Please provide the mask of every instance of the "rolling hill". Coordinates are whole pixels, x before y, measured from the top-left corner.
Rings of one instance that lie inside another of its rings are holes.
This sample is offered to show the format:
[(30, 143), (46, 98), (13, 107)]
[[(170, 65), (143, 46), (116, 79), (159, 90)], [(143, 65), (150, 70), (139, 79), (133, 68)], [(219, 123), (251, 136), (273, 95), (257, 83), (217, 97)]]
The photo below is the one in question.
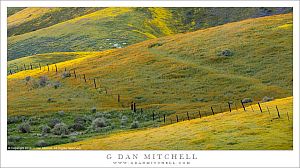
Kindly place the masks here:
[(82, 7), (76, 8), (77, 7), (59, 8), (54, 8), (56, 7), (48, 8), (29, 7), (27, 8), (8, 8), (8, 27), (8, 36), (11, 36), (18, 35), (33, 31), (54, 25), (74, 18), (94, 12), (101, 9), (102, 8), (86, 8)]
[[(118, 110), (129, 107), (131, 101), (135, 101), (140, 108), (155, 108), (161, 111), (176, 111), (177, 113), (196, 110), (202, 106), (210, 106), (216, 104), (225, 104), (231, 100), (239, 101), (247, 96), (259, 102), (264, 96), (279, 98), (292, 96), (292, 14), (286, 14), (246, 20), (184, 34), (180, 34), (151, 40), (140, 43), (124, 48), (91, 53), (87, 56), (57, 64), (59, 73), (55, 73), (54, 64), (50, 68), (50, 73), (47, 68), (24, 71), (8, 76), (8, 102), (8, 114), (15, 115), (20, 114), (29, 115), (56, 112), (60, 110), (76, 112), (89, 109), (94, 106), (102, 110)], [(48, 77), (50, 82), (60, 81), (63, 86), (56, 90), (52, 85), (36, 88), (32, 86), (43, 75)], [(61, 76), (65, 68), (72, 73), (75, 69), (78, 78), (71, 77), (62, 80)], [(33, 78), (31, 85), (26, 84), (24, 80), (27, 75)], [(116, 102), (117, 94), (121, 94), (121, 103)], [(57, 99), (52, 103), (47, 103), (48, 98)], [(95, 79), (98, 85), (97, 89), (94, 88), (93, 79)], [(84, 82), (83, 74), (87, 75), (87, 83)], [(29, 107), (25, 104), (39, 105)]]
[[(287, 114), (292, 119), (293, 105), (293, 97), (280, 99), (270, 102), (261, 104), (265, 112), (261, 113), (257, 105), (252, 110), (249, 106), (246, 113), (241, 109), (238, 111), (227, 112), (213, 116), (181, 122), (157, 128), (151, 128), (143, 130), (136, 130), (122, 133), (118, 133), (111, 135), (95, 137), (82, 141), (55, 146), (47, 147), (43, 149), (56, 149), (107, 150), (241, 150), (245, 149), (250, 150), (293, 150), (293, 122), (287, 118)], [(277, 114), (276, 105), (280, 107), (281, 118), (278, 118)], [(271, 110), (269, 115), (267, 111), (267, 106)]]
[[(156, 37), (161, 33), (166, 35), (124, 47), (97, 52), (64, 52), (36, 55), (30, 57), (13, 60), (17, 64), (23, 62), (40, 61), (43, 67), (19, 72), (8, 76), (8, 97), (8, 147), (20, 146), (32, 148), (44, 146), (50, 146), (80, 141), (70, 145), (70, 147), (82, 144), (83, 149), (201, 149), (292, 149), (292, 115), (293, 74), (293, 13), (289, 13), (248, 19), (186, 33), (172, 35), (173, 29), (165, 24), (157, 24), (167, 17), (152, 19), (153, 23), (162, 29), (156, 29), (150, 34)], [(103, 19), (109, 22), (108, 16), (115, 21), (123, 13), (127, 15), (132, 14), (132, 8), (111, 8), (109, 16), (103, 14)], [(233, 109), (241, 108), (240, 101), (245, 98), (250, 98), (253, 102), (247, 104), (247, 112), (218, 113), (228, 111), (228, 101), (232, 104)], [(206, 117), (163, 127), (162, 116), (167, 116), (167, 123), (184, 120), (188, 116), (192, 119), (200, 113)], [(124, 142), (122, 148), (118, 145), (110, 146), (107, 142), (117, 142), (124, 141), (129, 136), (139, 137), (131, 142), (140, 144), (135, 146), (129, 142)], [(263, 113), (258, 112), (257, 102), (265, 98), (270, 99), (282, 99), (262, 105)], [(100, 13), (109, 8), (90, 14), (88, 23), (92, 23), (94, 16), (99, 20)], [(275, 104), (283, 114), (281, 119), (276, 119), (276, 113)], [(175, 135), (185, 144), (169, 142)], [(35, 31), (43, 31), (59, 25), (65, 25), (66, 21), (53, 26)], [(130, 106), (134, 101), (137, 110), (131, 110)], [(157, 145), (160, 140), (166, 147), (160, 148)], [(175, 131), (185, 128), (180, 134), (173, 135)], [(134, 12), (144, 12), (144, 9), (134, 9)], [(266, 104), (271, 112), (271, 117), (266, 111)], [(167, 130), (166, 136), (158, 136)], [(82, 21), (79, 17), (71, 22)], [(159, 8), (155, 11), (165, 11), (165, 9)], [(46, 63), (56, 63), (45, 67)], [(288, 121), (286, 111), (291, 117)], [(85, 140), (91, 137), (98, 137), (95, 139)], [(132, 131), (137, 128), (146, 130)], [(152, 133), (160, 138), (151, 137)], [(90, 146), (90, 142), (94, 142), (95, 146)], [(208, 131), (198, 129), (205, 127)], [(134, 20), (137, 25), (140, 20)], [(144, 30), (154, 30), (147, 27)], [(215, 116), (206, 116), (215, 113)], [(148, 140), (154, 141), (151, 145)]]
[(39, 54), (21, 58), (9, 61), (7, 66), (8, 74), (9, 74), (11, 70), (13, 74), (14, 73), (24, 70), (24, 63), (26, 68), (27, 69), (31, 69), (30, 65), (32, 65), (32, 68), (39, 68), (39, 63), (41, 66), (49, 64), (54, 64), (59, 62), (63, 62), (65, 61), (74, 59), (86, 56), (87, 55), (89, 55), (93, 52), (85, 52), (87, 53), (81, 52), (56, 52), (54, 53)]
[(101, 51), (114, 48), (121, 48), (146, 40), (184, 32), (193, 31), (214, 26), (245, 19), (277, 14), (291, 12), (292, 8), (107, 8), (103, 9), (93, 8), (26, 8), (8, 17), (8, 34), (11, 36), (8, 40), (8, 60), (12, 60), (17, 58), (44, 53), (59, 52), (90, 51)]

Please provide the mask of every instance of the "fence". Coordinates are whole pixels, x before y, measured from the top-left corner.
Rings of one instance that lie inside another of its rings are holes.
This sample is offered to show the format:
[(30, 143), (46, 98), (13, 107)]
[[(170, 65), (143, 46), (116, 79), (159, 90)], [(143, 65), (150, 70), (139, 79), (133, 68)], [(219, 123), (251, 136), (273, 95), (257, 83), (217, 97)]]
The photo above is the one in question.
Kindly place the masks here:
[[(201, 107), (196, 111), (188, 111), (169, 115), (165, 113), (159, 112), (152, 112), (150, 121), (151, 120), (154, 122), (158, 122), (162, 123), (166, 125), (175, 123), (183, 121), (196, 119), (218, 114), (220, 113), (237, 111), (246, 112), (256, 112), (253, 107), (254, 105), (258, 110), (258, 112), (263, 113), (269, 112), (268, 113), (272, 119), (270, 111), (270, 107), (266, 105), (264, 110), (260, 102), (256, 102), (258, 103), (250, 102), (246, 102), (242, 100), (238, 101), (230, 101), (225, 103), (215, 104), (205, 107)], [(15, 72), (18, 72), (24, 70), (28, 70), (39, 69), (40, 71), (53, 72), (57, 75), (61, 75), (62, 73), (66, 73), (67, 77), (71, 79), (75, 79), (85, 83), (89, 85), (93, 88), (96, 89), (102, 88), (105, 92), (105, 94), (115, 97), (117, 103), (123, 103), (122, 107), (128, 106), (133, 113), (143, 113), (147, 111), (147, 109), (137, 108), (138, 104), (134, 101), (126, 102), (122, 101), (122, 95), (119, 93), (113, 94), (111, 90), (104, 86), (100, 86), (100, 80), (96, 78), (90, 77), (83, 73), (78, 72), (76, 68), (72, 68), (68, 71), (66, 67), (61, 68), (61, 70), (56, 64), (41, 66), (40, 62), (39, 63), (34, 65), (30, 64), (26, 66), (25, 64), (20, 68), (16, 65), (16, 71), (9, 69), (9, 75), (11, 75)], [(291, 120), (288, 112), (285, 113), (281, 112), (277, 105), (275, 105), (276, 111), (276, 117), (281, 118), (285, 115), (287, 120)]]

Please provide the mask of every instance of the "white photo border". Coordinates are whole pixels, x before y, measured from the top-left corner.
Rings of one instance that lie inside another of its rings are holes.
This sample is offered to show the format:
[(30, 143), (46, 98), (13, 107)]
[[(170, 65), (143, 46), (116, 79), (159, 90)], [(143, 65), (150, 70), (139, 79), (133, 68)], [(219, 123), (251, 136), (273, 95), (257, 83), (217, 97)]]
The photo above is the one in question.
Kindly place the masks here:
[[(299, 167), (299, 74), (299, 1), (292, 1), (286, 0), (284, 1), (1, 1), (1, 167)], [(294, 112), (293, 117), (293, 150), (263, 150), (259, 151), (255, 150), (251, 151), (247, 150), (229, 151), (212, 150), (208, 151), (202, 150), (171, 150), (167, 151), (157, 150), (124, 150), (120, 151), (116, 150), (77, 150), (41, 151), (17, 151), (7, 150), (7, 58), (7, 7), (293, 7), (293, 100), (293, 108)], [(109, 154), (115, 155), (120, 154), (157, 154), (155, 153), (166, 154), (196, 154), (197, 160), (191, 160), (191, 164), (187, 165), (174, 164), (164, 165), (153, 164), (149, 165), (134, 165), (128, 164), (122, 165), (113, 163), (117, 159), (106, 159)]]

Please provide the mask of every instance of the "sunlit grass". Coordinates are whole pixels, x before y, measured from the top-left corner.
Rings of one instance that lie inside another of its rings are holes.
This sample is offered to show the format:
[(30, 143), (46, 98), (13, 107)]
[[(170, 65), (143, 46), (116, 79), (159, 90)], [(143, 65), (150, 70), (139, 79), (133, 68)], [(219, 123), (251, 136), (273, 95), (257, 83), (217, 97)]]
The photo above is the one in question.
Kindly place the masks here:
[[(152, 128), (144, 130), (139, 130), (122, 133), (118, 133), (114, 135), (94, 137), (83, 141), (45, 148), (46, 149), (75, 148), (79, 149), (122, 150), (170, 150), (209, 150), (213, 149), (226, 150), (234, 149), (239, 150), (245, 149), (250, 150), (265, 150), (269, 149), (276, 150), (293, 150), (293, 123), (292, 119), (293, 113), (293, 98), (289, 97), (261, 104), (263, 111), (262, 114), (257, 106), (253, 106), (253, 111), (249, 106), (246, 112), (242, 109), (234, 110), (231, 112), (227, 112), (189, 121), (185, 121), (170, 125), (165, 126), (158, 128)], [(278, 118), (277, 114), (276, 105), (278, 106), (282, 118)], [(266, 111), (268, 106), (270, 114)], [(290, 116), (288, 121), (287, 114)]]

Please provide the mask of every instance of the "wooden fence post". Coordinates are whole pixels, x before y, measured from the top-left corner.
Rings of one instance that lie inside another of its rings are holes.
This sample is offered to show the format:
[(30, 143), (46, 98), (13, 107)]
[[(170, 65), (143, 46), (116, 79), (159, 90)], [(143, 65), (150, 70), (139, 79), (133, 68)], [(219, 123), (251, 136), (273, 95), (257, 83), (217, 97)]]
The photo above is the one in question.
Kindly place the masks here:
[(57, 65), (55, 63), (55, 68), (56, 74), (58, 72)]
[(290, 120), (289, 117), (288, 111), (287, 114), (288, 122)]
[(201, 113), (199, 109), (199, 118), (201, 118)]
[(131, 102), (131, 110), (133, 110), (133, 102)]
[(187, 116), (188, 120), (190, 120), (189, 113), (187, 111)]
[(66, 70), (66, 66), (64, 70), (65, 72)]
[(26, 66), (27, 65), (23, 64), (24, 66), (24, 70), (26, 70)]
[(41, 71), (41, 66), (39, 62), (39, 68)]
[(74, 69), (74, 76), (76, 79), (76, 73)]
[(152, 118), (154, 122), (155, 119), (155, 115), (153, 111)]
[(276, 104), (276, 108), (279, 119), (280, 118), (280, 114), (277, 106)]
[(164, 113), (164, 124), (166, 121), (166, 115)]
[(96, 81), (94, 77), (94, 84), (95, 90), (97, 88)]
[(84, 75), (83, 73), (85, 84), (87, 82), (86, 79), (85, 73)]
[(215, 114), (213, 110), (213, 107), (211, 105), (211, 109), (213, 116)]
[(243, 101), (241, 99), (242, 108), (243, 106), (244, 111), (246, 111)]
[(136, 103), (133, 103), (133, 111), (136, 112)]
[(50, 70), (49, 65), (47, 63), (48, 71), (49, 73)]
[(118, 99), (117, 99), (119, 103), (120, 101), (120, 94), (118, 94)]
[(10, 70), (10, 75), (12, 75), (12, 72), (10, 68), (9, 72)]
[(31, 62), (30, 64), (30, 68), (32, 71), (33, 68)]
[(230, 102), (228, 102), (228, 106), (231, 113), (231, 106)]
[(176, 115), (177, 122), (179, 122), (178, 115)]
[(260, 109), (260, 110), (262, 114), (262, 109), (259, 102), (258, 101), (258, 105)]

